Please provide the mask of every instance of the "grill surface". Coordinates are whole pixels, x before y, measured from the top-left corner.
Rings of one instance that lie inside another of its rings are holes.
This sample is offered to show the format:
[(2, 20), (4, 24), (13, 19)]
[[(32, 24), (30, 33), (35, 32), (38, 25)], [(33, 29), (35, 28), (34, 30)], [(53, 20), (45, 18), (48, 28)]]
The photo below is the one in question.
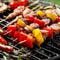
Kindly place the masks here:
[[(27, 51), (31, 52), (31, 55), (29, 56), (29, 59), (26, 60), (45, 60), (46, 59), (46, 60), (55, 60), (60, 57), (60, 35), (56, 35), (56, 36), (55, 35), (53, 40), (51, 40), (48, 42), (48, 37), (45, 42), (40, 47), (36, 47), (36, 46), (32, 50), (26, 48), (26, 47), (22, 47), (28, 50)], [(0, 26), (2, 28), (5, 27), (4, 29), (6, 29), (8, 23), (9, 24), (13, 19), (11, 20), (4, 21), (4, 19), (7, 15), (10, 14), (12, 11), (9, 9), (5, 13), (2, 14), (0, 14)], [(3, 37), (9, 42), (9, 45), (13, 45), (15, 49), (15, 50), (18, 50), (22, 48), (19, 44), (20, 44), (13, 41), (13, 38), (9, 37), (7, 35)], [(29, 8), (35, 11), (38, 10), (37, 8), (41, 9), (39, 8), (41, 5), (46, 6), (49, 5), (49, 3), (45, 3), (45, 2), (38, 2), (36, 4), (33, 4), (33, 5), (31, 4), (32, 2), (30, 4)], [(0, 54), (0, 58), (2, 58), (3, 55)], [(21, 53), (21, 54), (24, 54), (24, 52)], [(13, 60), (16, 60), (13, 58)], [(34, 7), (34, 8), (33, 7)], [(33, 9), (32, 8), (33, 8)]]

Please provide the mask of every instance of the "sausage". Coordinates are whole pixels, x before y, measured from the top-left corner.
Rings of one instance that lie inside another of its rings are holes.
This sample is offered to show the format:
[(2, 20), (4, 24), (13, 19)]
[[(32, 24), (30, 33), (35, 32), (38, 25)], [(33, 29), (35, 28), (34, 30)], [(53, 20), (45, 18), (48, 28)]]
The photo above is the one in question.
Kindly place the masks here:
[(4, 30), (0, 28), (0, 35), (2, 35), (6, 32)]
[(5, 45), (9, 44), (8, 43), (0, 34), (0, 43), (4, 44)]
[(12, 52), (13, 51), (13, 47), (12, 46), (8, 46), (3, 44), (0, 44), (0, 49), (7, 52)]

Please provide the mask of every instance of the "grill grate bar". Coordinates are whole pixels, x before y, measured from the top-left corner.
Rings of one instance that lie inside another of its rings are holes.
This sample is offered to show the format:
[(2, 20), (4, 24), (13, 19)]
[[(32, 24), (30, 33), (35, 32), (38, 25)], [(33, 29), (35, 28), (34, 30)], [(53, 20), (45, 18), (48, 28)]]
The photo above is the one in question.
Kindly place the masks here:
[(37, 50), (40, 52), (47, 55), (47, 56), (52, 57), (57, 55), (58, 54), (51, 52), (53, 51), (49, 51), (46, 49), (40, 48), (42, 49)]
[(32, 60), (41, 60), (41, 59), (34, 55), (31, 55), (31, 57), (34, 57), (30, 59)]
[[(58, 55), (56, 53), (45, 48), (41, 47), (43, 49), (55, 55)], [(39, 50), (40, 50), (40, 49), (39, 48)]]
[(36, 52), (46, 57), (47, 58), (49, 58), (47, 55), (42, 53), (37, 50), (35, 50)]
[(43, 47), (54, 52), (58, 54), (60, 54), (60, 50), (54, 46), (53, 46), (49, 44), (45, 47)]

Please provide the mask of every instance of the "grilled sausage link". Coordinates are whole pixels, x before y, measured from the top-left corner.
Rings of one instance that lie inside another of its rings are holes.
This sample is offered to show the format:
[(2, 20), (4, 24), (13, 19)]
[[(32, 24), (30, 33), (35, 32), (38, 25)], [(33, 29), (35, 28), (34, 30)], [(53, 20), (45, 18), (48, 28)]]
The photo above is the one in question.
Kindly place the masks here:
[(0, 43), (4, 44), (5, 45), (9, 44), (8, 43), (0, 34)]
[(13, 47), (12, 46), (8, 46), (3, 44), (0, 44), (0, 49), (7, 52), (12, 52), (13, 51)]

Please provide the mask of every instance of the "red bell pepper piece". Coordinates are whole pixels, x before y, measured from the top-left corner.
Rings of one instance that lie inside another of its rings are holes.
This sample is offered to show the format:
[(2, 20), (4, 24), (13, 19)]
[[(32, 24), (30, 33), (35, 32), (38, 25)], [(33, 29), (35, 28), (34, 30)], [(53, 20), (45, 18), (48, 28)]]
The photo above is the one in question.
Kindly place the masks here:
[(13, 36), (15, 31), (17, 30), (17, 25), (16, 24), (14, 25), (9, 25), (7, 30), (8, 30), (9, 33), (8, 34), (9, 36)]
[(33, 37), (22, 32), (20, 32), (19, 37), (19, 42), (26, 40), (27, 41), (23, 43), (20, 45), (28, 47), (29, 48), (33, 48), (33, 44), (34, 40), (33, 42)]
[(28, 35), (22, 32), (20, 32), (19, 36), (19, 40), (20, 42), (26, 39), (27, 36)]
[(33, 37), (28, 35), (26, 39), (25, 46), (29, 48), (33, 48)]
[(12, 10), (13, 10), (18, 7), (19, 3), (16, 1), (12, 1), (14, 2), (10, 2), (9, 5)]
[(19, 5), (22, 6), (28, 6), (28, 0), (20, 0)]
[[(33, 40), (32, 36), (28, 36), (24, 39), (27, 41), (23, 43), (20, 45), (25, 46), (29, 48), (33, 48)], [(20, 36), (20, 38), (21, 38), (21, 37)], [(20, 42), (21, 42), (21, 41), (20, 40)]]
[(33, 22), (35, 17), (30, 15), (28, 16), (26, 16), (26, 17), (31, 24)]
[(14, 34), (14, 38), (16, 39), (17, 37), (17, 43), (19, 40), (19, 36), (20, 32), (19, 31), (15, 31)]
[(60, 17), (59, 17), (56, 19), (58, 23), (59, 21), (60, 23)]
[(50, 27), (44, 27), (43, 29), (48, 31), (49, 38), (51, 38), (52, 40), (53, 36), (53, 29)]
[(34, 19), (34, 23), (35, 23), (39, 24), (40, 28), (43, 28), (45, 26), (45, 22), (42, 21), (36, 18)]

